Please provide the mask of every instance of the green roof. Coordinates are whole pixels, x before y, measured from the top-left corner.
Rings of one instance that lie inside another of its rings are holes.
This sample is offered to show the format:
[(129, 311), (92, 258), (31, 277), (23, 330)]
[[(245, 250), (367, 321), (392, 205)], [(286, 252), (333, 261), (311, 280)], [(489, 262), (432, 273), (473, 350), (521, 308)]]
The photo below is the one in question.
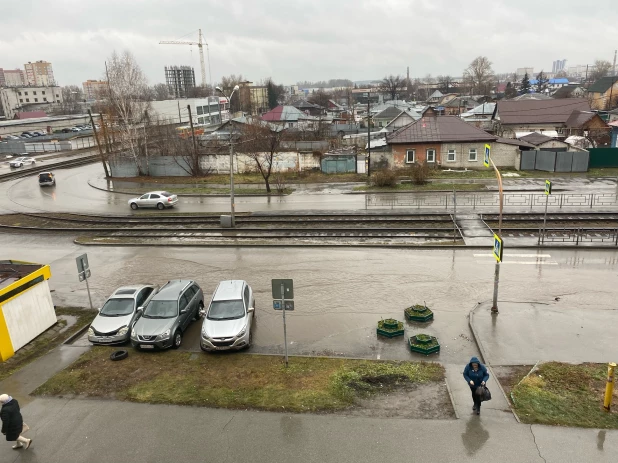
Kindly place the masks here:
[(618, 76), (610, 76), (604, 77), (599, 79), (592, 84), (588, 89), (589, 92), (594, 93), (604, 93), (609, 90), (612, 85), (618, 81)]

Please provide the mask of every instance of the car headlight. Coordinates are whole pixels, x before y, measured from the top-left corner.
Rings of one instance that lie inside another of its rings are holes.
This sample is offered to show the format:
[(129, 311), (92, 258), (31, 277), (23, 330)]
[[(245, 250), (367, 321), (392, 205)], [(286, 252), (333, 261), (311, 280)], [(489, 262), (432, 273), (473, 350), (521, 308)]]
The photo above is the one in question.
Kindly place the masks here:
[(162, 333), (157, 336), (157, 339), (162, 340), (168, 339), (170, 336), (170, 334), (171, 330), (169, 329)]
[(202, 338), (206, 340), (210, 340), (212, 339), (210, 335), (206, 332), (208, 331), (202, 330)]
[(94, 333), (94, 331), (92, 327), (89, 327), (88, 332), (88, 336), (92, 336), (96, 335)]
[(131, 331), (131, 337), (133, 338), (137, 338), (137, 335), (134, 327)]
[(247, 331), (247, 326), (246, 326), (238, 333), (237, 338), (239, 338), (245, 335)]
[(117, 333), (118, 336), (124, 336), (129, 331), (128, 326), (124, 326), (119, 329)]

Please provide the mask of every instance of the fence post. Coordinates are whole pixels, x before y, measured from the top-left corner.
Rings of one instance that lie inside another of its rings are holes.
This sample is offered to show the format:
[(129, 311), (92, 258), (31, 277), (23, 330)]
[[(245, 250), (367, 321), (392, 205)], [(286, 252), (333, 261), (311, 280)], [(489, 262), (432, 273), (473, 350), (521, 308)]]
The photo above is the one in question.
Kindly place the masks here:
[(530, 210), (534, 209), (533, 208), (533, 206), (534, 198), (532, 192), (530, 195)]
[(618, 227), (615, 231), (615, 245), (618, 246)]
[(476, 206), (476, 194), (473, 193), (473, 210), (475, 210)]
[(577, 229), (576, 234), (576, 245), (577, 247), (579, 243), (580, 233), (581, 229)]
[(563, 202), (563, 198), (564, 194), (560, 194), (560, 203), (559, 208), (562, 209)]
[(368, 196), (367, 194), (363, 195), (365, 196), (365, 210), (369, 209), (368, 208)]
[(593, 206), (594, 199), (594, 195), (592, 192), (590, 195), (590, 207), (592, 210)]

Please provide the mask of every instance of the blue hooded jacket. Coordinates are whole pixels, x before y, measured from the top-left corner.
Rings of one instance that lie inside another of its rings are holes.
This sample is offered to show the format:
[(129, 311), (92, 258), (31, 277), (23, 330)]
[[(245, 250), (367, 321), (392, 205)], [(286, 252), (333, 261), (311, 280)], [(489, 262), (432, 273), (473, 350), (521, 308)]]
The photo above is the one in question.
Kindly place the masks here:
[[(463, 373), (463, 376), (468, 384), (473, 381), (475, 387), (479, 387), (484, 380), (485, 384), (489, 379), (489, 375), (486, 367), (481, 363), (477, 357), (472, 357), (470, 361), (466, 366)], [(472, 367), (473, 362), (479, 364), (477, 372)]]

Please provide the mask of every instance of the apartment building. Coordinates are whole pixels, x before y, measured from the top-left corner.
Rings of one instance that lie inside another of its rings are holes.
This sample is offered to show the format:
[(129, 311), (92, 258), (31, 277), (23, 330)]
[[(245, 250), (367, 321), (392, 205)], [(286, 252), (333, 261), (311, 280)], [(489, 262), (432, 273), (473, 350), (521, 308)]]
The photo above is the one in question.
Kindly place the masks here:
[(88, 101), (96, 100), (101, 99), (107, 90), (107, 81), (93, 80), (88, 80), (82, 83), (84, 98)]
[(55, 86), (55, 80), (51, 63), (44, 61), (37, 61), (33, 63), (31, 62), (24, 64), (26, 75), (26, 81), (27, 85), (36, 86)]
[(9, 87), (22, 86), (26, 85), (26, 83), (24, 71), (17, 69), (12, 70), (0, 68), (0, 87)]

